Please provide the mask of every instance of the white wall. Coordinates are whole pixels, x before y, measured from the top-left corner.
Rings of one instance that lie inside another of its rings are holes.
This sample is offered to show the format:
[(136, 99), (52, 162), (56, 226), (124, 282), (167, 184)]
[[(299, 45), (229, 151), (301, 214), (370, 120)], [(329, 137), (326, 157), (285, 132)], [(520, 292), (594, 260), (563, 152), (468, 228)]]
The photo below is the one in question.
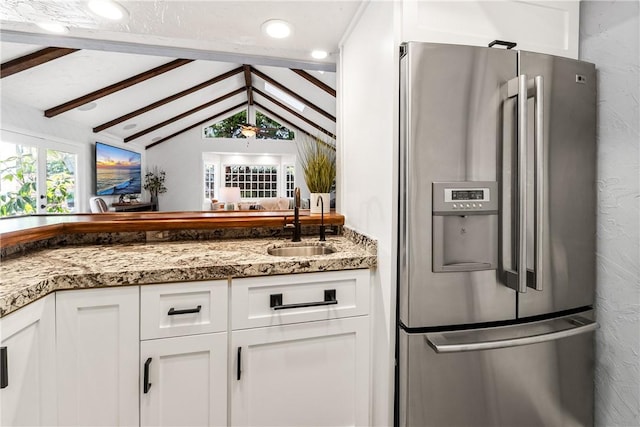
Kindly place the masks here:
[[(241, 155), (258, 154), (272, 157), (277, 155), (289, 157), (298, 155), (295, 142), (251, 139), (226, 139), (202, 138), (202, 129), (206, 124), (201, 127), (197, 127), (151, 148), (146, 150), (147, 164), (150, 168), (157, 166), (166, 172), (166, 182), (167, 192), (159, 196), (160, 211), (195, 211), (203, 209), (203, 173), (203, 153), (235, 153)], [(296, 185), (301, 187), (302, 197), (308, 199), (308, 191), (305, 184), (300, 164), (296, 162)]]
[[(42, 111), (3, 96), (0, 113), (0, 127), (3, 141), (17, 143), (42, 146), (59, 150), (78, 152), (78, 167), (76, 201), (80, 212), (89, 212), (89, 198), (95, 194), (95, 174), (94, 163), (95, 159), (94, 146), (96, 141), (102, 142), (142, 153), (143, 169), (145, 160), (144, 151), (135, 145), (122, 143), (120, 139), (107, 136), (96, 136), (90, 127), (85, 127), (63, 117), (45, 118)], [(118, 197), (104, 197), (108, 204)]]
[(596, 426), (640, 426), (640, 187), (640, 118), (639, 102), (640, 98), (640, 27), (639, 23), (640, 5), (637, 1), (583, 1), (581, 8), (581, 28), (580, 59), (595, 63), (598, 71), (598, 161), (597, 296), (596, 307), (597, 319), (601, 326), (596, 335)]
[(397, 70), (398, 56), (395, 29), (400, 27), (394, 21), (397, 5), (392, 2), (374, 2), (368, 3), (352, 32), (343, 40), (338, 70), (339, 74), (338, 104), (340, 121), (338, 138), (339, 160), (339, 209), (345, 216), (346, 225), (378, 240), (378, 266), (373, 275), (372, 298), (373, 382), (372, 425), (393, 425), (393, 398), (396, 286), (396, 257), (395, 236), (397, 216), (396, 166), (397, 160), (398, 74)]

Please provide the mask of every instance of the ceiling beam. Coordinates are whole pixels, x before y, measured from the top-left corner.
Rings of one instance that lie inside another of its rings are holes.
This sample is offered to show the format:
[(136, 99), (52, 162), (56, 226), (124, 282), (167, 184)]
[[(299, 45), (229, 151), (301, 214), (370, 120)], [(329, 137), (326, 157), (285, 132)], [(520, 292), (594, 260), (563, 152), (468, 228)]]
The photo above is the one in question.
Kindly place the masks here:
[(301, 60), (278, 58), (256, 54), (244, 53), (230, 53), (223, 49), (216, 51), (215, 47), (210, 46), (206, 49), (198, 49), (155, 45), (149, 44), (78, 37), (8, 30), (0, 28), (0, 41), (28, 44), (42, 46), (62, 46), (72, 48), (155, 56), (192, 59), (197, 60), (271, 66), (309, 70), (321, 70), (329, 72), (336, 72), (336, 62), (305, 61)]
[(50, 118), (90, 102), (124, 89), (174, 69), (194, 61), (190, 59), (177, 59), (168, 63), (139, 74), (106, 87), (85, 95), (49, 109), (45, 111), (45, 116)]
[(327, 118), (335, 122), (337, 118), (314, 104), (308, 100), (299, 95), (265, 74), (254, 68), (251, 68), (251, 71), (257, 76), (276, 87), (309, 107)]
[(251, 66), (245, 64), (243, 66), (245, 82), (246, 87), (247, 91), (247, 95), (248, 105), (253, 105), (252, 83), (251, 70)]
[(274, 118), (279, 120), (287, 124), (288, 126), (293, 127), (297, 130), (296, 131), (300, 132), (308, 136), (313, 138), (313, 135), (295, 125), (288, 120), (280, 116), (279, 115), (268, 108), (257, 102), (255, 102), (255, 105)]
[(80, 49), (75, 49), (52, 47), (48, 47), (29, 54), (6, 62), (0, 65), (0, 78), (4, 78), (14, 74), (37, 66), (61, 57), (77, 51)]
[(93, 132), (96, 133), (135, 117), (183, 97), (231, 77), (243, 71), (243, 67), (238, 67), (211, 79), (185, 90), (155, 102), (132, 112), (124, 115), (93, 128)]
[(334, 97), (336, 97), (336, 91), (325, 83), (314, 77), (305, 71), (300, 69), (295, 69), (291, 68), (291, 70), (311, 83), (315, 85), (320, 88)]
[(267, 94), (263, 92), (256, 88), (254, 88), (254, 91), (268, 100), (301, 120), (310, 125), (334, 139), (337, 137), (332, 133), (328, 131), (311, 120), (303, 116), (299, 113), (284, 104)]
[(129, 142), (172, 123), (183, 118), (193, 114), (199, 111), (214, 105), (222, 101), (244, 92), (245, 92), (246, 88), (242, 87), (236, 90), (235, 90), (213, 100), (189, 110), (155, 125), (134, 134), (128, 137), (124, 138), (124, 143)]
[(159, 140), (145, 147), (145, 150), (148, 149), (176, 136), (194, 128), (205, 123), (213, 120), (228, 113), (241, 107), (247, 105), (245, 101), (239, 104), (223, 111), (215, 115), (201, 121), (181, 130)]

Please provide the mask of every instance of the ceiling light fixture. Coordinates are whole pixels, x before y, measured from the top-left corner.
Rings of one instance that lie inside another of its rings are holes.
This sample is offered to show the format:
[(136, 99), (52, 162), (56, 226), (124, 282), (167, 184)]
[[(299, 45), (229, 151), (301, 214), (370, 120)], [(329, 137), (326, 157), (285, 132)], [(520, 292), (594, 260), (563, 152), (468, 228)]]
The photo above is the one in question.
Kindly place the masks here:
[(36, 25), (42, 29), (49, 32), (59, 34), (63, 34), (68, 32), (69, 31), (68, 27), (56, 22), (40, 22), (36, 24)]
[(279, 39), (288, 37), (291, 33), (292, 29), (291, 25), (287, 22), (282, 20), (274, 19), (266, 21), (262, 25), (262, 30), (268, 35), (273, 38), (277, 38)]
[(325, 59), (328, 55), (328, 53), (326, 51), (322, 50), (315, 50), (311, 52), (311, 56), (316, 59)]
[(248, 126), (242, 126), (241, 129), (241, 134), (247, 138), (254, 137), (256, 136), (256, 132), (254, 127), (251, 127), (250, 125)]
[(131, 123), (126, 125), (122, 128), (125, 130), (129, 130), (134, 128), (137, 127), (137, 124), (133, 123)]
[(90, 0), (88, 3), (88, 7), (92, 12), (101, 17), (112, 20), (120, 20), (129, 14), (123, 6), (116, 2), (111, 0)]

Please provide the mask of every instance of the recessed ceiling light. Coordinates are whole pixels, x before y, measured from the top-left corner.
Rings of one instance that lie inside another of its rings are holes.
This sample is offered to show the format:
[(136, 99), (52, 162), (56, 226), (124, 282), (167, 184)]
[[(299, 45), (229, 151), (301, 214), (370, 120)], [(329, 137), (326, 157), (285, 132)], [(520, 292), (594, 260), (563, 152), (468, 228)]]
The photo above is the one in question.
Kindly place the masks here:
[(36, 24), (42, 29), (49, 32), (60, 34), (66, 33), (70, 30), (65, 26), (59, 23), (53, 22), (40, 22)]
[(116, 2), (111, 0), (90, 0), (88, 3), (88, 7), (92, 12), (101, 17), (112, 20), (120, 20), (127, 16), (128, 14), (127, 10), (122, 6)]
[(150, 141), (155, 142), (156, 142), (160, 140), (161, 138), (162, 137), (159, 136), (155, 137)]
[(262, 24), (262, 29), (265, 33), (271, 37), (280, 39), (288, 37), (292, 33), (292, 28), (290, 24), (285, 21), (281, 20), (273, 19), (275, 20), (268, 20)]
[(124, 130), (129, 130), (134, 128), (138, 125), (134, 123), (130, 123), (132, 124), (128, 124), (123, 127)]
[(97, 104), (96, 102), (92, 102), (85, 104), (78, 107), (76, 109), (80, 111), (88, 111), (93, 109), (96, 108)]
[(328, 55), (329, 54), (325, 51), (323, 50), (315, 50), (311, 52), (311, 56), (316, 59), (323, 59), (327, 57)]

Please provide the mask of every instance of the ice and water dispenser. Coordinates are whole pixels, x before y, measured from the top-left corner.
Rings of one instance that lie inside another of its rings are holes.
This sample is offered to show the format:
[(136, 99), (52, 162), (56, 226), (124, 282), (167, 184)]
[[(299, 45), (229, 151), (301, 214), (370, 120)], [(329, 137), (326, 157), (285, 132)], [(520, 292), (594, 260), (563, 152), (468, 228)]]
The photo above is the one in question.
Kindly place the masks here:
[(433, 272), (459, 272), (497, 269), (498, 247), (498, 193), (497, 182), (489, 181), (470, 181), (466, 182), (433, 182), (433, 235)]

